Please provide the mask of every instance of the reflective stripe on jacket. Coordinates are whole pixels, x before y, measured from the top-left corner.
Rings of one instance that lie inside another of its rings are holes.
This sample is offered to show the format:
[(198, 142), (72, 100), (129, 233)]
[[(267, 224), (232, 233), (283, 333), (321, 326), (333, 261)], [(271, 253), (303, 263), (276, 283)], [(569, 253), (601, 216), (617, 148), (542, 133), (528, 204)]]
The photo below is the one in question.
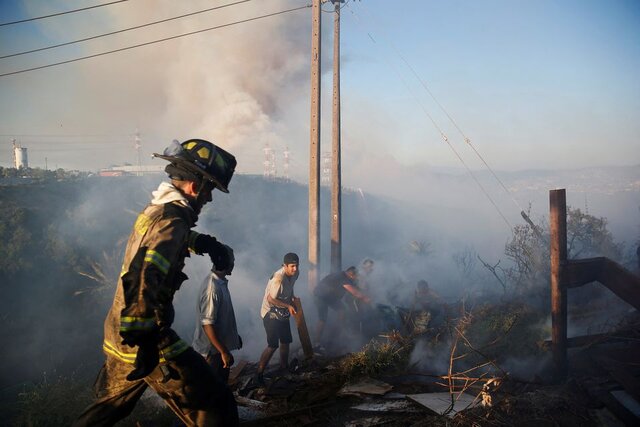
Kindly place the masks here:
[(138, 344), (152, 342), (156, 343), (162, 361), (173, 358), (188, 348), (188, 344), (180, 338), (171, 328), (174, 315), (172, 301), (175, 293), (187, 277), (182, 271), (185, 257), (189, 256), (189, 250), (198, 234), (191, 230), (198, 218), (192, 209), (177, 201), (159, 205), (149, 204), (138, 216), (128, 240), (121, 272), (113, 302), (104, 324), (105, 339), (103, 345), (104, 352), (126, 363), (134, 363)]

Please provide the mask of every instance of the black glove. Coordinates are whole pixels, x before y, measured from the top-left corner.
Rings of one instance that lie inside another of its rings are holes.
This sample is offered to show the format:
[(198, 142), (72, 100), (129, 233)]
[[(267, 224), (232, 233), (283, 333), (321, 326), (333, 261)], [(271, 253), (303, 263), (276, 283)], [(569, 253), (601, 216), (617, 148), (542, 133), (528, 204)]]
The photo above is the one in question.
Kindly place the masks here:
[(204, 234), (200, 234), (196, 239), (194, 243), (194, 249), (197, 254), (201, 254), (205, 253), (209, 254), (211, 260), (215, 267), (214, 269), (218, 271), (226, 271), (229, 275), (234, 265), (234, 259), (233, 250), (228, 246), (218, 242), (216, 238), (212, 236)]
[(197, 238), (195, 239), (193, 248), (196, 253), (200, 255), (206, 253), (210, 254), (223, 251), (224, 246), (222, 243), (218, 242), (216, 238), (212, 236), (204, 234), (199, 234)]
[(127, 375), (126, 379), (129, 381), (133, 381), (141, 379), (149, 375), (156, 367), (159, 363), (159, 352), (155, 343), (150, 342), (139, 345), (134, 365), (135, 369)]

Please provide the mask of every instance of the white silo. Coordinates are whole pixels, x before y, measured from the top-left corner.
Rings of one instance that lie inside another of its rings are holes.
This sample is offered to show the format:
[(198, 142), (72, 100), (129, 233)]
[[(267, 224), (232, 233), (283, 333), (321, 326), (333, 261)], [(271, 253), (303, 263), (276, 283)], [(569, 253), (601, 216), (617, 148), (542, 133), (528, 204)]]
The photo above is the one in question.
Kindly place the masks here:
[(15, 141), (13, 142), (14, 156), (14, 163), (16, 169), (28, 168), (28, 159), (27, 148), (15, 143)]

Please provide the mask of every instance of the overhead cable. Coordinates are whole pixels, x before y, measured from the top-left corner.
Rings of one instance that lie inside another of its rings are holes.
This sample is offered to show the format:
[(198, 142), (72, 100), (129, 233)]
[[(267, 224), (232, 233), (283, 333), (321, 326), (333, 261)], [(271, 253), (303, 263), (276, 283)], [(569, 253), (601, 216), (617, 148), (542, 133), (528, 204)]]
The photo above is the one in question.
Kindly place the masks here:
[(0, 77), (4, 77), (56, 66), (79, 61), (106, 55), (150, 45), (188, 36), (235, 25), (249, 22), (265, 18), (279, 15), (311, 7), (311, 4), (303, 6), (284, 10), (251, 18), (220, 25), (165, 38), (117, 49), (112, 50), (64, 61), (26, 69), (0, 74)]
[(0, 26), (5, 26), (10, 25), (32, 21), (37, 20), (68, 14), (87, 10), (124, 2), (129, 0), (118, 0), (110, 2), (96, 5), (77, 9), (57, 13), (48, 15), (30, 18), (10, 22), (0, 23)]
[[(512, 233), (513, 231), (513, 227), (492, 198), (458, 152), (450, 142), (448, 137), (437, 123), (435, 120), (421, 101), (410, 88), (406, 80), (402, 76), (398, 69), (389, 61), (385, 61), (395, 72), (398, 76), (409, 93), (419, 105), (425, 114), (427, 116), (442, 138), (465, 168), (469, 174), (476, 183), (486, 197), (509, 228)], [(360, 26), (361, 24), (359, 18), (353, 11), (352, 8), (348, 8)], [(372, 42), (377, 44), (376, 40), (370, 33), (365, 30), (365, 31)]]
[(401, 60), (402, 60), (429, 95), (438, 107), (439, 107), (462, 137), (465, 143), (473, 150), (476, 155), (490, 172), (494, 178), (501, 186), (509, 196), (518, 209), (525, 220), (530, 223), (531, 221), (510, 191), (501, 180), (472, 143), (470, 138), (465, 133), (454, 119), (434, 95), (425, 82), (419, 75), (414, 68), (391, 40), (388, 43)]
[(146, 27), (170, 21), (203, 13), (239, 4), (248, 2), (253, 0), (242, 0), (194, 12), (144, 24), (119, 30), (85, 38), (63, 43), (40, 48), (7, 55), (0, 56), (0, 59), (3, 59), (27, 54), (46, 50), (83, 42), (104, 37), (129, 31)]

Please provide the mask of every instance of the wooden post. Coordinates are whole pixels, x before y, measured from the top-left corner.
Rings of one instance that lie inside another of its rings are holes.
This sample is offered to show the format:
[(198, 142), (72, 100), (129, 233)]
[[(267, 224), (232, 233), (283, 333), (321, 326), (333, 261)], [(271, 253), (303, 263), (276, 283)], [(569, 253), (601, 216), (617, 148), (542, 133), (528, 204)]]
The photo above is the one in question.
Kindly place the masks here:
[(556, 373), (560, 379), (565, 379), (567, 372), (567, 288), (563, 280), (563, 269), (567, 261), (567, 235), (566, 212), (566, 196), (565, 189), (550, 190), (550, 224), (551, 240), (550, 244), (551, 280), (551, 303), (552, 325), (552, 350)]
[(333, 62), (333, 121), (332, 138), (332, 180), (331, 203), (331, 271), (336, 272), (342, 270), (342, 252), (341, 213), (341, 123), (340, 100), (340, 17), (341, 1), (333, 0), (334, 4), (334, 29)]
[(312, 7), (312, 38), (311, 67), (311, 103), (309, 169), (309, 207), (308, 230), (308, 259), (309, 263), (308, 278), (309, 288), (312, 292), (317, 283), (319, 263), (319, 224), (320, 220), (319, 207), (320, 190), (319, 186), (320, 158), (320, 107), (321, 71), (321, 0), (313, 0)]
[(308, 359), (313, 357), (313, 350), (311, 340), (308, 331), (305, 319), (301, 301), (299, 298), (294, 298), (293, 304), (296, 310), (296, 314), (294, 317), (297, 326), (299, 338), (306, 358)]

